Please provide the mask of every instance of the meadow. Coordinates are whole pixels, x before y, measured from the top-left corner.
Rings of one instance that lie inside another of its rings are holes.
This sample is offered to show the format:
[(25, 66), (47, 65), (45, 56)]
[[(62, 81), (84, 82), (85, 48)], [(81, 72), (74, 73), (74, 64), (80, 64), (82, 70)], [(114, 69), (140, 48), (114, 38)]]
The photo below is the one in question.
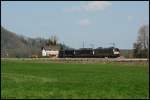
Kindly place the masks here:
[(84, 99), (149, 99), (149, 65), (131, 64), (80, 64), (68, 63), (70, 64), (62, 63), (54, 63), (49, 61), (44, 63), (37, 61), (32, 61), (5, 60), (1, 60), (1, 99), (79, 99), (77, 98)]

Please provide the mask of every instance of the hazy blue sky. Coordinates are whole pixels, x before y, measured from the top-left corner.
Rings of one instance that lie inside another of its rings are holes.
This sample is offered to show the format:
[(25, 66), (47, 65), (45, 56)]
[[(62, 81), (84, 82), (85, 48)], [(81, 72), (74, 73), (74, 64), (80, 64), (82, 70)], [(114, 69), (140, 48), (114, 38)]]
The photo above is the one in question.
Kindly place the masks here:
[(59, 42), (63, 42), (68, 45), (74, 48), (78, 48), (82, 47), (83, 41), (85, 41), (85, 47), (91, 47), (91, 44), (94, 44), (95, 47), (108, 47), (112, 45), (110, 43), (114, 42), (118, 48), (127, 49), (132, 48), (134, 43), (137, 38), (139, 28), (144, 24), (149, 24), (149, 2), (147, 1), (102, 1), (90, 1), (92, 2), (84, 1), (46, 1), (1, 1), (1, 25), (9, 30), (18, 34), (24, 35), (28, 37), (38, 37), (47, 38), (51, 36), (51, 35), (55, 35), (59, 38)]

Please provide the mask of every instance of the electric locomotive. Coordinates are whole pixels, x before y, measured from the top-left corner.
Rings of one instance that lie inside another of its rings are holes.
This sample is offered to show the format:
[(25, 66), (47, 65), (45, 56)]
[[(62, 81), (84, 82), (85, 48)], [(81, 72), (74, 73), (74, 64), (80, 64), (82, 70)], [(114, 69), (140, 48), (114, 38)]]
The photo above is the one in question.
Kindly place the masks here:
[(120, 50), (117, 48), (112, 47), (108, 48), (104, 48), (100, 47), (95, 49), (89, 48), (74, 49), (62, 50), (60, 50), (59, 53), (59, 57), (62, 58), (102, 58), (106, 57), (111, 58), (115, 58), (120, 56)]

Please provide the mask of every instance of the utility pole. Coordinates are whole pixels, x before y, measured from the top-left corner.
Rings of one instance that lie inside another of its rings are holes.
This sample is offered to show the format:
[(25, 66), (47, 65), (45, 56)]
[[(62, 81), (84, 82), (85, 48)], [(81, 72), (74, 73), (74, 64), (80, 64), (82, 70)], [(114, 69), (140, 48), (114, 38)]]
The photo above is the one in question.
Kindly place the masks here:
[(83, 42), (83, 49), (84, 47), (84, 40)]
[(65, 45), (63, 40), (63, 47), (62, 45), (63, 49), (62, 47), (63, 51), (65, 49)]

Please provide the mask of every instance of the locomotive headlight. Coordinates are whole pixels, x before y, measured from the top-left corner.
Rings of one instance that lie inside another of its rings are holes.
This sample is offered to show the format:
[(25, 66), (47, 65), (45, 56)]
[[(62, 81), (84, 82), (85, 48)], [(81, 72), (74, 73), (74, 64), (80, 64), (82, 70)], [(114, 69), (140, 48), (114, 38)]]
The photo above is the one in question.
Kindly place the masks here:
[(114, 48), (113, 50), (113, 53), (116, 54), (120, 54), (120, 53), (117, 49), (117, 52)]

